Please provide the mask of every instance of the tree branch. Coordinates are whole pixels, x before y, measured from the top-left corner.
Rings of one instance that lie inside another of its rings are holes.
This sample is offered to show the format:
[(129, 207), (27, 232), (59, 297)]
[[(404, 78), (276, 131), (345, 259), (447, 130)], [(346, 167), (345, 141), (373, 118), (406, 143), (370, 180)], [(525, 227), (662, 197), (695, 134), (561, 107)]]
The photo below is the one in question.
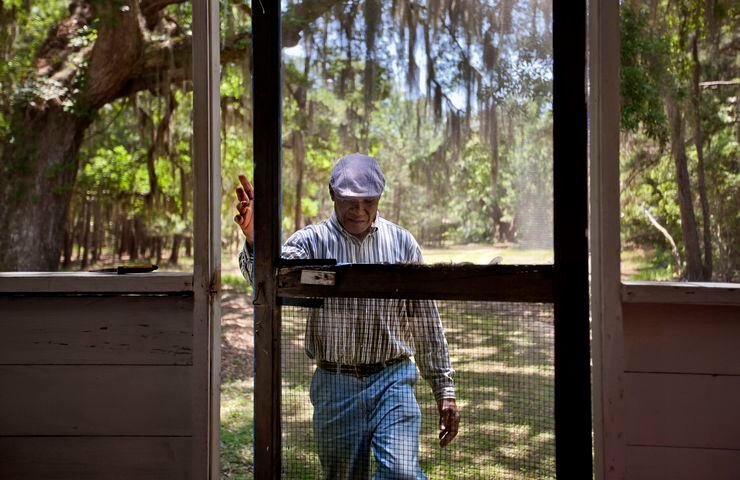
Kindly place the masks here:
[[(169, 40), (148, 44), (142, 59), (133, 72), (123, 96), (143, 90), (157, 91), (165, 79), (170, 83), (179, 83), (192, 79), (192, 37), (184, 37), (175, 41)], [(225, 40), (220, 53), (221, 64), (246, 62), (251, 46), (250, 32), (246, 31), (231, 36)]]
[(101, 20), (96, 41), (91, 54), (83, 98), (82, 107), (95, 109), (101, 107), (113, 99), (118, 98), (139, 62), (140, 57), (146, 46), (144, 37), (139, 20), (140, 14), (138, 0), (128, 0), (125, 8), (116, 6), (112, 4), (99, 4), (97, 13)]
[(301, 38), (300, 33), (309, 28), (320, 17), (332, 9), (337, 5), (345, 3), (343, 0), (305, 0), (300, 3), (290, 5), (282, 18), (282, 44), (283, 48), (289, 48), (297, 45)]
[[(37, 77), (48, 77), (65, 74), (63, 78), (54, 78), (67, 84), (78, 74), (79, 66), (68, 61), (59, 63), (58, 58), (69, 58), (73, 54), (82, 54), (90, 60), (84, 76), (86, 80), (85, 87), (78, 98), (78, 102), (82, 107), (95, 109), (116, 99), (144, 90), (160, 93), (161, 86), (186, 81), (192, 79), (192, 37), (186, 37), (156, 41), (148, 41), (142, 29), (142, 18), (146, 21), (147, 27), (153, 28), (159, 20), (163, 9), (170, 5), (184, 3), (184, 0), (125, 0), (125, 8), (115, 8), (108, 4), (96, 2), (94, 6), (98, 11), (93, 13), (88, 3), (80, 2), (70, 16), (62, 20), (40, 51), (36, 67)], [(302, 31), (308, 28), (320, 17), (339, 4), (342, 0), (306, 0), (300, 3), (291, 5), (283, 16), (283, 48), (294, 46), (300, 41)], [(251, 31), (245, 30), (231, 36), (225, 40), (221, 50), (221, 64), (247, 62), (251, 46)], [(70, 47), (69, 42), (96, 15), (103, 20), (94, 44), (87, 47), (89, 52), (82, 51), (84, 47)]]
[(649, 211), (646, 206), (642, 206), (643, 211), (652, 225), (663, 235), (670, 244), (673, 257), (676, 264), (676, 272), (681, 275), (681, 261), (680, 257), (675, 241), (667, 230), (667, 229), (662, 226)]
[(161, 12), (169, 5), (185, 3), (186, 0), (141, 0), (140, 7), (141, 13), (145, 20), (147, 28), (151, 30), (158, 24), (161, 17)]
[[(125, 91), (125, 95), (144, 90), (155, 90), (166, 73), (170, 82), (177, 83), (192, 79), (192, 37), (184, 37), (177, 40), (167, 40), (147, 45), (142, 60), (134, 71)], [(341, 0), (306, 0), (302, 3), (291, 5), (283, 16), (283, 49), (295, 46), (301, 39), (300, 33), (311, 26), (316, 20), (336, 5), (341, 3)], [(246, 62), (251, 48), (251, 31), (245, 30), (231, 36), (225, 40), (220, 53), (221, 64)], [(166, 2), (177, 3), (182, 0), (148, 0), (147, 4), (160, 5)], [(142, 4), (142, 14), (144, 11), (144, 4)]]
[(727, 80), (709, 81), (699, 82), (698, 85), (703, 88), (715, 88), (721, 86), (727, 86), (740, 85), (740, 79), (734, 79), (732, 80)]

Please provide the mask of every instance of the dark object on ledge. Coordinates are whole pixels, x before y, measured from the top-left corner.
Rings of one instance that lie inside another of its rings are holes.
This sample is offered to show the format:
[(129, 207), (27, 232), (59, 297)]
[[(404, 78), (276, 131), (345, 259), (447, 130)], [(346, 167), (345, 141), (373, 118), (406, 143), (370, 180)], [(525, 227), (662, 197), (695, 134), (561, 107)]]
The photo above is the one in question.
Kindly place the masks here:
[(91, 270), (91, 272), (116, 273), (120, 275), (130, 273), (144, 273), (151, 272), (158, 269), (158, 266), (154, 264), (136, 264), (134, 265), (126, 265), (109, 268)]

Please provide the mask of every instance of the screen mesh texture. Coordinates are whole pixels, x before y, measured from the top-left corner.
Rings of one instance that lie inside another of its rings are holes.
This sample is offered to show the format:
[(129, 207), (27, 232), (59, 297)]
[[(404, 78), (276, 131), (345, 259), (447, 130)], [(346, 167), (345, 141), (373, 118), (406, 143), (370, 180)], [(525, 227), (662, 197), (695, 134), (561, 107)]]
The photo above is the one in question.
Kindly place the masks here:
[[(315, 375), (317, 351), (334, 351), (340, 360), (359, 355), (354, 349), (378, 348), (379, 341), (368, 332), (389, 327), (379, 320), (378, 308), (401, 312), (413, 311), (418, 301), (361, 299), (327, 299), (324, 309), (345, 306), (341, 314), (326, 315), (326, 310), (302, 307), (282, 307), (282, 389), (283, 477), (293, 479), (346, 478), (377, 478), (397, 478), (386, 466), (399, 456), (416, 463), (414, 450), (418, 451), (418, 465), (428, 479), (555, 479), (553, 329), (553, 309), (551, 304), (456, 301), (424, 301), (438, 312), (447, 342), (461, 419), (457, 438), (445, 448), (440, 448), (437, 406), (429, 383), (420, 374), (413, 389), (421, 414), (417, 448), (412, 424), (401, 427), (403, 438), (388, 441), (387, 426), (405, 422), (414, 399), (395, 396), (390, 403), (379, 400), (397, 385), (397, 378), (383, 379), (389, 383), (361, 389), (386, 373), (372, 374), (370, 380), (357, 375), (323, 371)], [(324, 334), (333, 327), (339, 333), (333, 341), (354, 346), (335, 346), (338, 351), (309, 339), (308, 350), (315, 358), (307, 356), (306, 335)], [(418, 336), (425, 333), (412, 322), (422, 322), (420, 315), (399, 313), (399, 321)], [(403, 375), (415, 370), (419, 360), (412, 356), (408, 367), (393, 365), (383, 371)], [(315, 401), (323, 402), (322, 417), (315, 423), (311, 388)], [(319, 449), (324, 451), (325, 467), (320, 460)], [(396, 452), (388, 452), (388, 444), (395, 445)], [(327, 417), (326, 402), (332, 403)], [(407, 405), (393, 409), (394, 403)]]

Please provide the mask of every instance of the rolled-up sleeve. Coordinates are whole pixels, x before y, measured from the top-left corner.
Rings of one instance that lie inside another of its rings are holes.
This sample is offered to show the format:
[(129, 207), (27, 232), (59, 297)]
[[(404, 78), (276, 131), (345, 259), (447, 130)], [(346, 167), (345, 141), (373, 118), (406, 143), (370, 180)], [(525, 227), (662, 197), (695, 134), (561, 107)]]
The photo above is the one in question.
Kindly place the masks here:
[(433, 300), (409, 300), (408, 308), (409, 318), (413, 340), (414, 356), (422, 376), (430, 385), (436, 400), (456, 398), (453, 378), (454, 371), (451, 365), (446, 338), (436, 304)]
[[(282, 247), (281, 257), (285, 259), (305, 259), (310, 258), (309, 254), (310, 246), (307, 241), (306, 236), (299, 231), (292, 235)], [(254, 253), (245, 240), (238, 256), (239, 265), (242, 275), (252, 284), (254, 284)]]
[(241, 249), (238, 256), (239, 266), (243, 276), (252, 284), (254, 283), (254, 258), (253, 251), (248, 246), (246, 240), (245, 240)]
[[(456, 398), (453, 377), (454, 373), (449, 356), (448, 345), (437, 306), (435, 300), (408, 300), (408, 313), (411, 333), (415, 352), (414, 356), (423, 378), (429, 382), (436, 400)], [(423, 263), (421, 251), (415, 241), (410, 253), (412, 263)]]

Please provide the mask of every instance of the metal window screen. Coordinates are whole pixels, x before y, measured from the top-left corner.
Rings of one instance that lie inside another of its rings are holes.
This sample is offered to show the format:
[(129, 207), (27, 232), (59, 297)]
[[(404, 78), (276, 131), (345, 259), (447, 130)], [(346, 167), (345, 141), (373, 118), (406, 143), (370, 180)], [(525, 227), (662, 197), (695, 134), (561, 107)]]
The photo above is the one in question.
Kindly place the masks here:
[[(419, 448), (419, 465), (428, 479), (468, 478), (473, 479), (555, 479), (553, 328), (553, 306), (547, 304), (454, 301), (435, 301), (446, 336), (454, 374), (457, 402), (461, 410), (460, 430), (456, 439), (443, 450), (438, 444), (438, 416), (432, 390), (420, 375), (415, 387), (415, 394), (422, 413)], [(283, 478), (298, 479), (324, 478), (313, 430), (313, 409), (309, 392), (315, 368), (314, 361), (308, 358), (304, 348), (307, 320), (317, 311), (304, 307), (282, 307), (282, 392)], [(363, 323), (367, 303), (379, 300), (352, 299), (354, 307), (346, 315), (356, 317), (355, 323)], [(353, 385), (341, 383), (333, 387), (348, 391), (337, 391), (338, 396), (349, 395)], [(344, 442), (348, 438), (339, 421), (336, 442)], [(377, 466), (372, 452), (368, 460), (372, 479)], [(359, 335), (345, 329), (339, 337), (346, 341)], [(395, 306), (404, 301), (393, 300)]]

